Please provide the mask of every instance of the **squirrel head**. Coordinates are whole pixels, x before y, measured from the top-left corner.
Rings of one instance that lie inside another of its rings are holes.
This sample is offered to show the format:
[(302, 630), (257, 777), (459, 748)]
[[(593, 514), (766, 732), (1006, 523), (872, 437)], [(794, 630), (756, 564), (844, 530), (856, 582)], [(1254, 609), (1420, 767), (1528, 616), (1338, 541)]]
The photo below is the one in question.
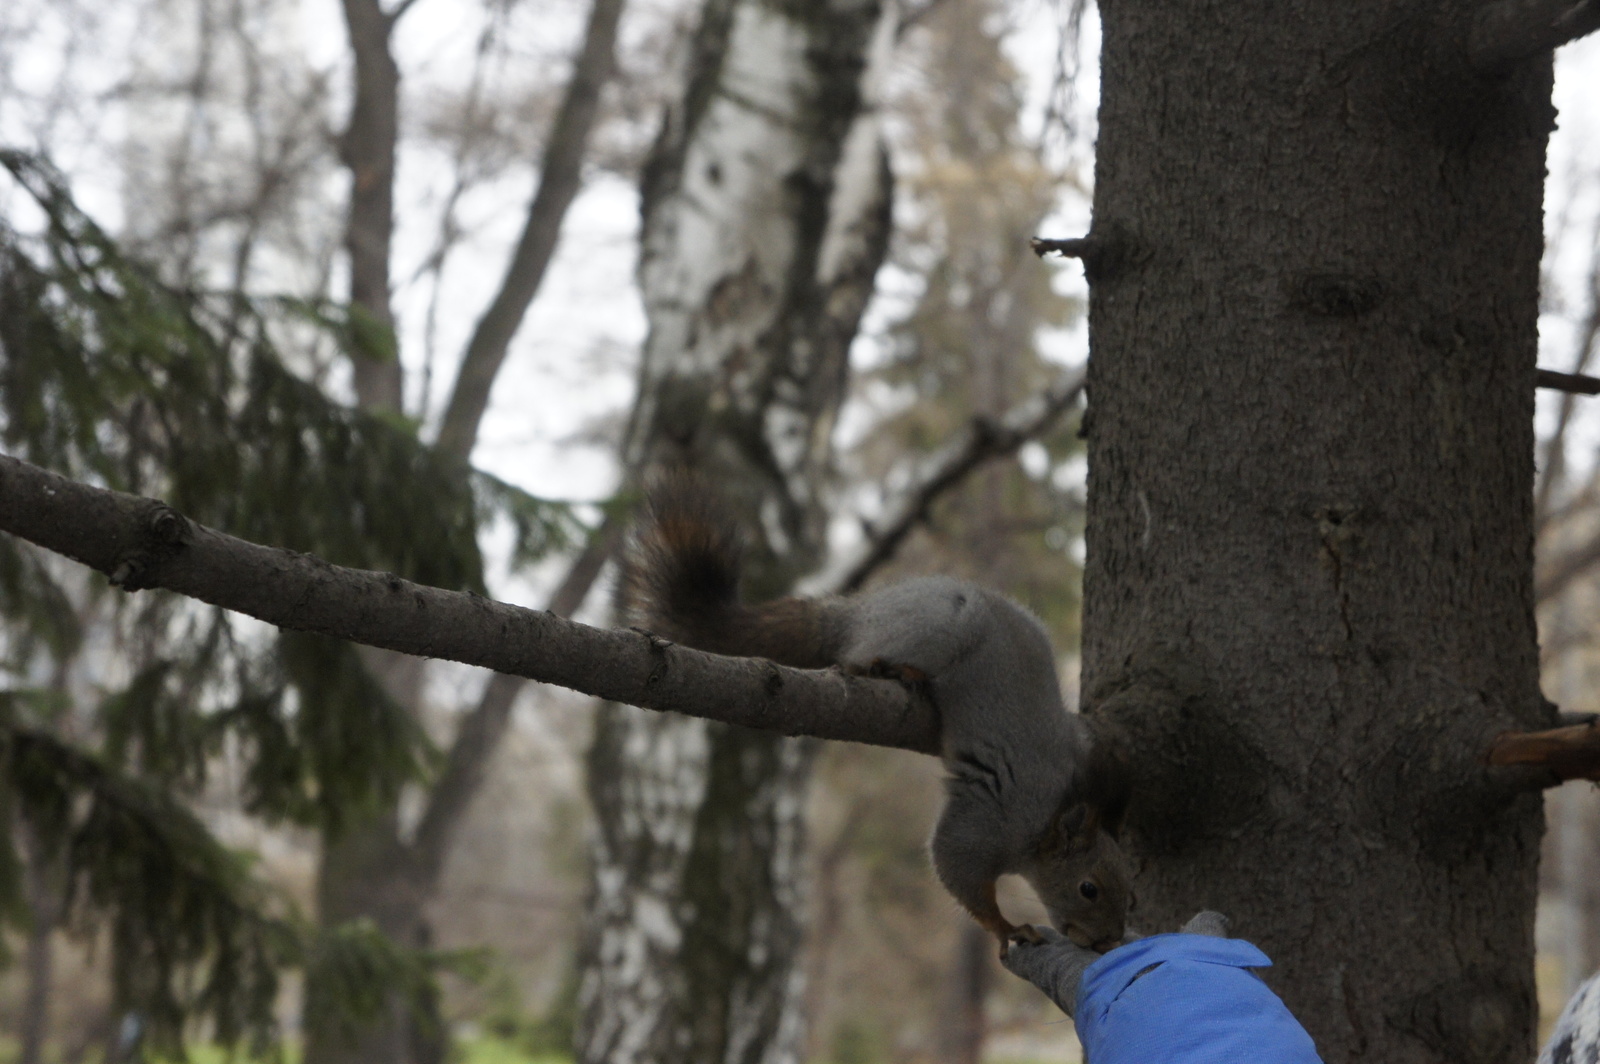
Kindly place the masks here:
[(1040, 840), (1025, 875), (1048, 912), (1052, 925), (1079, 945), (1103, 952), (1120, 943), (1125, 934), (1127, 913), (1133, 902), (1131, 862), (1108, 830), (1111, 826), (1097, 807), (1080, 801), (1063, 808)]

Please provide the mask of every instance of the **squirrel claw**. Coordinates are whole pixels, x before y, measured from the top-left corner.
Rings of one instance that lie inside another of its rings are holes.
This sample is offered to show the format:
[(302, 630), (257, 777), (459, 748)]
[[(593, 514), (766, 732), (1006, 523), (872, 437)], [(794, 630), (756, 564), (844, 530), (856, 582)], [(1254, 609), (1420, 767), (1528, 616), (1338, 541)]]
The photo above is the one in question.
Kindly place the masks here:
[(1032, 945), (1044, 944), (1045, 940), (1043, 936), (1036, 928), (1029, 924), (1023, 924), (1012, 927), (1001, 939), (1001, 954), (1003, 958), (1013, 943), (1024, 943)]

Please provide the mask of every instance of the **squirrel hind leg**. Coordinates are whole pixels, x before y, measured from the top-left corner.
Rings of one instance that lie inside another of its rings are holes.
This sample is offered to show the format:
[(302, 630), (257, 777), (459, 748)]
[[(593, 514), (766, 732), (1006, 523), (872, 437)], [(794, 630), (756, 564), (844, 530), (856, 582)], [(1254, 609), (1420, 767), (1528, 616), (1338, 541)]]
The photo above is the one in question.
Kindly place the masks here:
[(999, 910), (996, 895), (996, 884), (992, 881), (981, 892), (973, 905), (966, 899), (956, 898), (980, 926), (998, 941), (1000, 954), (1003, 958), (1011, 939), (1017, 938), (1036, 943), (1043, 941), (1042, 937), (1032, 925), (1012, 925)]
[(936, 874), (947, 891), (976, 922), (997, 939), (1003, 956), (1009, 940), (1018, 935), (1032, 941), (1038, 940), (1038, 934), (1030, 925), (1014, 925), (1006, 919), (998, 906), (996, 884), (1002, 870), (995, 862), (994, 835), (971, 821), (972, 809), (959, 801), (949, 801), (946, 805), (930, 841), (930, 853)]

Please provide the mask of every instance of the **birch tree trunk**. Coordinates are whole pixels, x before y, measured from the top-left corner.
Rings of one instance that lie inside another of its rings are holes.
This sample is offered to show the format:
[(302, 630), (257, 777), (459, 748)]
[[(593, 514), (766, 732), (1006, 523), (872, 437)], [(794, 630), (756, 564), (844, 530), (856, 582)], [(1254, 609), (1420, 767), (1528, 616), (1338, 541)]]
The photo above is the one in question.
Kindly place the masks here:
[[(891, 6), (872, 0), (793, 5), (769, 0), (709, 0), (691, 46), (683, 98), (668, 114), (644, 176), (641, 284), (650, 324), (624, 462), (635, 473), (663, 460), (688, 462), (712, 473), (752, 533), (748, 573), (757, 595), (780, 592), (821, 560), (826, 520), (818, 488), (829, 469), (832, 428), (847, 377), (847, 352), (888, 240), (889, 176), (869, 97), (869, 56), (884, 53), (892, 39)], [(596, 816), (577, 1055), (585, 1063), (797, 1061), (802, 1042), (799, 964), (804, 797), (815, 746), (767, 734), (609, 705), (600, 713), (588, 774)]]
[(1277, 962), (1268, 979), (1312, 1032), (1327, 1062), (1523, 1062), (1533, 1057), (1532, 938), (1541, 800), (1486, 769), (1481, 754), (1496, 731), (1552, 726), (1538, 683), (1531, 577), (1532, 426), (1545, 141), (1552, 122), (1549, 52), (1475, 66), (1470, 37), (1480, 4), (1361, 0), (1335, 7), (1303, 0), (1196, 5), (1159, 0), (1107, 0), (1091, 255), (1090, 484), (1084, 630), (1084, 691), (1102, 732), (1120, 741), (1136, 770), (1130, 839), (1140, 860), (1138, 923), (1168, 929), (1203, 906), (1223, 910)]

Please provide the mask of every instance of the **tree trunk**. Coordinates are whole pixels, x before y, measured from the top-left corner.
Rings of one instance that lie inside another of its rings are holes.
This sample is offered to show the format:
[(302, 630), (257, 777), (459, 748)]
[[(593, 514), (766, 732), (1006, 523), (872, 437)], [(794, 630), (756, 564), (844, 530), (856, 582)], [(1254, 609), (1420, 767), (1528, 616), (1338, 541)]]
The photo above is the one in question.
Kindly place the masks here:
[[(396, 817), (391, 811), (365, 823), (356, 824), (339, 837), (325, 839), (317, 879), (318, 922), (327, 929), (358, 918), (369, 919), (378, 930), (402, 947), (419, 948), (430, 944), (421, 904), (405, 871), (405, 849), (399, 843)], [(415, 1021), (396, 1000), (386, 1017), (347, 1039), (341, 1032), (309, 1031), (304, 1054), (305, 1064), (401, 1064), (412, 1060)]]
[(24, 827), (22, 833), (24, 845), (26, 901), (30, 918), (24, 956), (25, 990), (17, 1038), (19, 1046), (17, 1064), (40, 1064), (44, 1059), (45, 1042), (50, 1032), (50, 1018), (54, 977), (54, 936), (61, 918), (65, 884), (59, 856), (47, 853), (37, 842), (32, 831)]
[(343, 6), (354, 64), (354, 100), (348, 123), (339, 141), (340, 156), (351, 175), (350, 203), (344, 244), (349, 258), (349, 292), (355, 348), (352, 352), (355, 392), (362, 407), (402, 410), (402, 371), (394, 346), (394, 318), (390, 302), (390, 253), (393, 231), (393, 192), (398, 131), (399, 70), (389, 49), (393, 20), (382, 9), (378, 0), (344, 0)]
[(1550, 726), (1539, 690), (1531, 582), (1532, 421), (1545, 142), (1552, 120), (1548, 55), (1493, 79), (1472, 73), (1465, 46), (1472, 3), (1364, 0), (1335, 7), (1298, 0), (1207, 6), (1155, 0), (1109, 0), (1103, 5), (1104, 53), (1091, 274), (1090, 466), (1084, 660), (1085, 700), (1136, 769), (1129, 842), (1140, 860), (1137, 924), (1169, 930), (1202, 906), (1223, 910), (1277, 962), (1268, 979), (1310, 1029), (1326, 1061), (1507, 1062), (1531, 1059), (1533, 1027), (1532, 933), (1540, 800), (1488, 775), (1481, 754), (1497, 730)]
[(963, 916), (949, 970), (944, 1011), (940, 1018), (941, 1060), (947, 1064), (981, 1064), (987, 1032), (986, 1001), (991, 986), (994, 945), (992, 936)]
[(470, 455), (494, 383), (513, 338), (542, 283), (543, 276), (554, 253), (564, 216), (582, 186), (581, 170), (605, 85), (611, 78), (615, 64), (615, 40), (626, 0), (593, 0), (588, 24), (563, 100), (549, 134), (541, 161), (538, 189), (530, 205), (522, 233), (495, 298), (481, 316), (468, 343), (439, 430), (438, 447), (466, 459)]
[[(641, 283), (651, 327), (623, 463), (635, 474), (660, 460), (685, 461), (712, 472), (751, 533), (748, 574), (754, 595), (779, 593), (821, 560), (826, 521), (818, 490), (829, 467), (831, 431), (846, 379), (848, 348), (886, 246), (889, 181), (875, 120), (858, 120), (870, 45), (890, 40), (877, 0), (840, 0), (804, 7), (765, 0), (709, 0), (692, 44), (684, 100), (670, 111), (644, 175)], [(797, 1061), (802, 1045), (799, 960), (804, 796), (815, 744), (610, 705), (600, 713), (588, 782), (597, 815), (577, 1051), (584, 1063)]]

